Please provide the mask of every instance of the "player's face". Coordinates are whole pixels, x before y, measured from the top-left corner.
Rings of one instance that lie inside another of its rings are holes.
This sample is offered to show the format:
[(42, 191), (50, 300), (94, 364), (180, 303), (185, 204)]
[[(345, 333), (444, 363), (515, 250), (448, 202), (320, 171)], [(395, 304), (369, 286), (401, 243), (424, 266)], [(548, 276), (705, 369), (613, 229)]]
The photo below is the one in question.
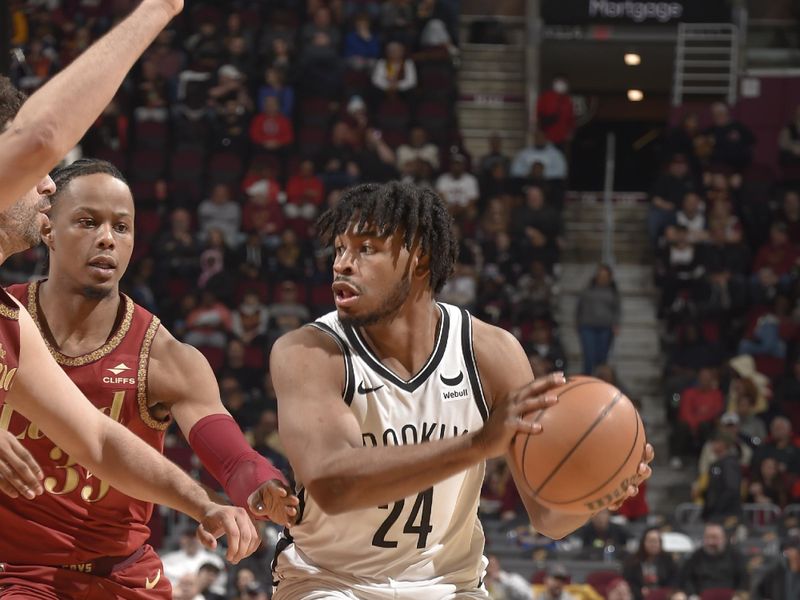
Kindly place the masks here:
[(411, 251), (404, 246), (402, 231), (383, 238), (370, 231), (356, 231), (352, 225), (345, 233), (337, 236), (334, 243), (335, 251), (333, 292), (339, 318), (352, 326), (361, 327), (389, 320), (397, 314), (410, 296), (412, 284), (412, 273), (417, 262), (418, 251), (415, 246)]
[(45, 176), (36, 187), (30, 190), (7, 209), (0, 214), (0, 228), (6, 236), (7, 244), (2, 250), (8, 255), (25, 250), (40, 243), (42, 229), (48, 221), (47, 213), (50, 209), (50, 203), (49, 196), (55, 192), (55, 185), (49, 176)]
[(44, 239), (50, 249), (50, 279), (64, 278), (86, 297), (99, 299), (116, 292), (118, 284), (129, 263), (133, 247), (134, 206), (130, 190), (125, 183), (107, 174), (94, 174), (74, 178), (62, 192), (57, 201), (52, 215), (50, 229), (45, 231)]

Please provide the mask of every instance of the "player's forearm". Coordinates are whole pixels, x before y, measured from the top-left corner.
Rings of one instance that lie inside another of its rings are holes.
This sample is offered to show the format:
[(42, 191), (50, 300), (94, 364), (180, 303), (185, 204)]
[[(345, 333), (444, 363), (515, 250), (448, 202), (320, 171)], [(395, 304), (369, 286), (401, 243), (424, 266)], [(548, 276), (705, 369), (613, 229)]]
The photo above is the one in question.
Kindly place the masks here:
[(188, 515), (200, 522), (210, 503), (210, 499), (201, 486), (175, 465), (158, 452), (125, 428), (111, 419), (103, 416), (103, 429), (99, 451), (80, 462), (98, 476), (123, 493), (138, 499), (168, 506)]
[(560, 539), (565, 537), (582, 526), (588, 521), (590, 514), (580, 515), (565, 514), (548, 508), (539, 503), (523, 490), (523, 485), (519, 484), (524, 478), (517, 465), (514, 457), (509, 454), (506, 458), (506, 462), (511, 472), (520, 497), (531, 522), (537, 532), (553, 539)]
[(412, 445), (354, 448), (332, 454), (315, 470), (320, 475), (303, 483), (311, 495), (326, 513), (333, 514), (378, 506), (393, 502), (424, 490), (468, 468), (485, 459), (482, 449), (475, 442), (473, 435), (462, 435), (458, 437)]
[(20, 110), (7, 133), (9, 137), (16, 136), (14, 145), (21, 150), (27, 149), (27, 156), (20, 156), (18, 177), (13, 190), (5, 191), (4, 198), (14, 199), (35, 185), (81, 138), (116, 93), (124, 77), (138, 58), (175, 14), (167, 0), (144, 0), (134, 12), (29, 98)]
[(224, 489), (234, 504), (249, 510), (248, 497), (265, 482), (276, 479), (286, 484), (286, 477), (265, 458), (261, 456), (249, 446), (235, 422), (228, 413), (208, 414), (196, 422), (187, 436), (191, 446), (203, 464)]
[(536, 502), (522, 493), (523, 502), (532, 524), (536, 531), (552, 539), (561, 539), (583, 526), (589, 520), (590, 514), (582, 515), (566, 514), (547, 508)]

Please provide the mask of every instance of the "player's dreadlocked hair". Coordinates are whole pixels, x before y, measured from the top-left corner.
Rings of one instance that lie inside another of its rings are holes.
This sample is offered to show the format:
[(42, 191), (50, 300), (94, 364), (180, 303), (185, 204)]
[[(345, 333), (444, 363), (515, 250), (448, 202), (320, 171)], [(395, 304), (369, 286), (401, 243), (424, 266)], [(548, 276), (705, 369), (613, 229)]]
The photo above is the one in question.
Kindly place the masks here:
[(10, 79), (4, 76), (0, 76), (0, 131), (3, 131), (7, 126), (15, 117), (27, 97), (24, 93), (19, 90), (11, 83)]
[(439, 292), (452, 273), (457, 256), (457, 244), (452, 231), (452, 218), (440, 197), (432, 189), (398, 182), (391, 182), (386, 184), (362, 184), (349, 189), (342, 196), (338, 204), (320, 216), (317, 224), (320, 238), (325, 244), (331, 245), (335, 237), (343, 233), (354, 223), (356, 231), (365, 227), (374, 228), (378, 235), (389, 235), (399, 230), (403, 230), (405, 247), (409, 250), (418, 238), (422, 252), (430, 258), (430, 283), (434, 292)]
[(56, 187), (56, 192), (50, 196), (51, 203), (55, 204), (59, 196), (67, 187), (72, 180), (81, 177), (96, 174), (107, 174), (121, 181), (127, 185), (128, 183), (119, 169), (111, 163), (104, 160), (92, 158), (81, 158), (66, 166), (56, 169), (51, 175)]

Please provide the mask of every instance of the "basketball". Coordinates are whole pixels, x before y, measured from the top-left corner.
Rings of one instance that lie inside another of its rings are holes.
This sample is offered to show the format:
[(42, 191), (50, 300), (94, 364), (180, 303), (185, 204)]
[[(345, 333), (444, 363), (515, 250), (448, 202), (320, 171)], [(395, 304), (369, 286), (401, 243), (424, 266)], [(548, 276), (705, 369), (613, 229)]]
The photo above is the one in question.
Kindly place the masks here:
[(528, 494), (541, 504), (565, 513), (583, 514), (596, 512), (614, 503), (622, 497), (629, 485), (638, 481), (638, 466), (645, 456), (646, 436), (641, 418), (630, 400), (615, 387), (598, 379), (587, 377), (574, 377), (555, 390), (559, 400), (554, 406), (525, 415), (525, 419), (540, 423), (544, 429), (537, 435), (517, 434), (512, 442), (512, 453), (517, 469), (524, 479), (525, 487), (519, 492)]

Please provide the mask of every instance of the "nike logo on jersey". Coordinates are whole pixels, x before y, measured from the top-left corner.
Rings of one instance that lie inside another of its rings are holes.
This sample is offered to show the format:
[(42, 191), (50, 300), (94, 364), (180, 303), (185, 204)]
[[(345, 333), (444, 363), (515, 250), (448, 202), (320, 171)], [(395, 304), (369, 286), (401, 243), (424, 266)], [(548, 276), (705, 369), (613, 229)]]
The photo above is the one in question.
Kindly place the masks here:
[(115, 375), (119, 375), (123, 372), (132, 369), (123, 363), (125, 362), (123, 362), (111, 368), (107, 368), (107, 370)]
[(364, 387), (364, 381), (362, 380), (359, 384), (357, 390), (359, 394), (364, 394), (364, 395), (369, 393), (374, 392), (384, 387), (384, 384), (374, 387), (370, 387), (368, 388)]
[(153, 589), (157, 585), (160, 580), (161, 576), (161, 571), (159, 568), (156, 575), (152, 581), (146, 576), (145, 587), (148, 590)]
[(443, 384), (450, 386), (455, 386), (459, 385), (462, 381), (464, 377), (463, 373), (461, 370), (458, 375), (452, 378), (448, 378), (441, 374), (440, 373), (440, 378)]

